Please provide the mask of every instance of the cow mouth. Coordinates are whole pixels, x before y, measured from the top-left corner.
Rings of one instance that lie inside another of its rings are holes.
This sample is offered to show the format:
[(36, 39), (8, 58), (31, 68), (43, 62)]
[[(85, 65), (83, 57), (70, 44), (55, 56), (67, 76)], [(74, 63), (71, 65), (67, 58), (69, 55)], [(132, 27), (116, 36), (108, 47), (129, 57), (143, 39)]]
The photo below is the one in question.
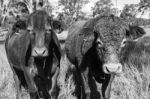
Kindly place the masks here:
[(109, 74), (120, 74), (122, 71), (122, 65), (119, 63), (107, 63), (106, 65), (105, 63), (103, 67), (104, 73)]
[(31, 56), (35, 59), (40, 59), (41, 60), (46, 58), (48, 56), (37, 55), (39, 56)]

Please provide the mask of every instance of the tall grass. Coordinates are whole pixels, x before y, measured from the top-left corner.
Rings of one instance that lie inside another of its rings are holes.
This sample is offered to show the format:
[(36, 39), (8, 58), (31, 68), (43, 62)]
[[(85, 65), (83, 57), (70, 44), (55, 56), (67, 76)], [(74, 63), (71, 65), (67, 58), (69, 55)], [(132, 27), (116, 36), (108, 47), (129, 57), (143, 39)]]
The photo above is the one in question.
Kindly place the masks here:
[(149, 89), (149, 81), (150, 73), (148, 68), (143, 68), (142, 72), (141, 70), (140, 72), (134, 65), (133, 67), (131, 63), (130, 65), (126, 65), (124, 66), (124, 70), (123, 74), (118, 77), (117, 76), (112, 84), (111, 99), (149, 99), (150, 97), (148, 87)]
[(67, 59), (65, 55), (64, 56), (61, 60), (60, 73), (58, 81), (58, 84), (60, 88), (60, 92), (58, 98), (59, 99), (76, 99), (76, 98), (72, 93), (74, 92), (75, 88), (74, 81), (73, 80), (73, 76), (71, 73), (68, 77), (68, 70), (70, 70), (70, 68), (69, 68), (71, 65)]
[[(111, 94), (111, 98), (109, 99), (150, 99), (149, 91), (149, 87), (150, 69), (145, 67), (149, 67), (150, 66), (142, 66), (144, 67), (142, 71), (139, 71), (136, 67), (131, 64), (127, 65), (125, 65), (124, 68), (123, 73), (120, 75), (115, 77), (114, 81), (112, 83)], [(58, 99), (73, 99), (76, 97), (72, 95), (72, 94), (75, 88), (75, 87), (74, 83), (72, 79), (72, 75), (71, 75), (67, 78), (66, 79), (67, 70), (65, 69), (69, 69), (67, 64), (64, 64), (61, 68), (61, 72), (63, 72), (63, 74), (60, 74), (60, 78), (59, 79), (61, 82), (61, 90), (59, 96), (60, 98)], [(102, 85), (98, 84), (98, 88), (102, 87), (100, 86)], [(99, 91), (100, 93), (100, 90)]]
[[(145, 68), (150, 66), (149, 65), (148, 63), (148, 66), (144, 66), (144, 63), (143, 66), (144, 67), (142, 71), (138, 71), (138, 69), (134, 66), (131, 64), (124, 66), (124, 70), (122, 74), (120, 76), (116, 76), (112, 84), (111, 95), (111, 99), (150, 99), (149, 87), (150, 77), (150, 68)], [(0, 46), (0, 52), (1, 50), (0, 59), (0, 99), (16, 99), (16, 90), (14, 82), (12, 73), (10, 68), (5, 54), (5, 50), (3, 46), (1, 44)], [(75, 89), (76, 85), (74, 83), (73, 77), (72, 73), (68, 73), (70, 69), (72, 66), (67, 59), (65, 55), (61, 60), (60, 73), (58, 80), (58, 85), (60, 88), (58, 99), (77, 99), (75, 95), (73, 93)], [(24, 92), (23, 95), (23, 99), (29, 99), (28, 94)], [(99, 83), (98, 85), (99, 89), (101, 86)]]
[(0, 59), (0, 99), (15, 99), (15, 93), (16, 95), (15, 91), (14, 82), (11, 70), (8, 63), (7, 59), (5, 55), (5, 51), (3, 46), (1, 44), (0, 47), (0, 52), (1, 50)]
[[(1, 51), (0, 56), (0, 99), (16, 99), (16, 90), (14, 81), (13, 76), (13, 74), (11, 70), (7, 59), (6, 56), (4, 45), (0, 45), (0, 53)], [(29, 99), (29, 94), (28, 96), (27, 92), (24, 91), (22, 94), (22, 99)]]

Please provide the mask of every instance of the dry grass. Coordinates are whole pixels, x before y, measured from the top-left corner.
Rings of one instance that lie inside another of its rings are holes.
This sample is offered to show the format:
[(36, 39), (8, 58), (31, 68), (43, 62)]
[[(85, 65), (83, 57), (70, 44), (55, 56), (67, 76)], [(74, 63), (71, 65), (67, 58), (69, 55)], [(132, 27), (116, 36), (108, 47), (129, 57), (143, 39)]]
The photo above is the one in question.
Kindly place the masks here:
[(65, 55), (61, 60), (61, 64), (60, 73), (58, 81), (58, 84), (60, 88), (60, 93), (58, 97), (58, 99), (75, 99), (77, 98), (73, 95), (71, 94), (74, 92), (75, 88), (74, 82), (72, 77), (73, 77), (72, 73), (69, 77), (67, 77), (67, 73), (69, 69), (70, 64), (71, 65), (67, 59)]
[[(16, 99), (16, 91), (15, 84), (13, 78), (13, 74), (8, 63), (8, 61), (6, 57), (5, 49), (3, 44), (1, 45), (0, 46), (0, 99)], [(24, 91), (22, 94), (23, 99), (29, 99), (29, 95)]]
[(118, 77), (117, 76), (112, 84), (111, 99), (149, 99), (150, 95), (149, 97), (148, 87), (149, 89), (149, 80), (150, 74), (148, 69), (145, 69), (141, 72), (138, 71), (135, 67), (130, 65), (130, 67), (126, 65), (124, 71), (124, 73)]
[[(148, 68), (142, 70), (144, 71), (140, 72), (133, 66), (130, 65), (130, 67), (126, 65), (124, 69), (124, 72), (120, 75), (115, 77), (115, 78), (112, 84), (111, 97), (110, 99), (150, 99), (149, 90), (149, 84), (150, 70)], [(72, 75), (67, 79), (65, 78), (66, 74), (67, 65), (63, 65), (63, 70), (60, 71), (63, 72), (63, 76), (62, 73), (60, 76), (61, 80), (59, 79), (62, 85), (61, 90), (62, 90), (59, 95), (66, 98), (58, 98), (60, 99), (74, 99), (72, 95), (70, 94), (73, 92), (74, 88), (75, 87), (72, 79)], [(101, 87), (100, 85), (97, 87)], [(68, 97), (69, 95), (69, 98)]]
[(12, 78), (12, 73), (7, 61), (7, 59), (5, 53), (4, 46), (2, 45), (0, 45), (0, 53), (1, 51), (0, 58), (0, 99), (15, 99), (15, 91), (14, 82)]
[[(111, 97), (111, 99), (150, 99), (150, 96), (148, 90), (149, 85), (150, 69), (146, 68), (141, 72), (140, 72), (133, 66), (130, 65), (130, 68), (129, 66), (125, 66), (124, 71), (120, 76), (116, 76), (115, 79), (112, 84)], [(0, 99), (16, 99), (15, 94), (16, 96), (16, 91), (15, 87), (12, 73), (7, 61), (6, 55), (5, 54), (4, 45), (0, 45), (0, 53), (1, 51), (0, 58)], [(58, 85), (60, 88), (60, 92), (58, 98), (59, 99), (75, 99), (77, 98), (73, 95), (71, 94), (74, 92), (75, 88), (74, 82), (72, 78), (73, 75), (70, 72), (68, 77), (68, 73), (67, 73), (71, 66), (71, 65), (68, 61), (65, 56), (64, 56), (61, 61), (61, 65), (59, 78), (58, 79)], [(29, 99), (28, 96), (28, 95), (25, 91), (23, 94), (23, 99)]]

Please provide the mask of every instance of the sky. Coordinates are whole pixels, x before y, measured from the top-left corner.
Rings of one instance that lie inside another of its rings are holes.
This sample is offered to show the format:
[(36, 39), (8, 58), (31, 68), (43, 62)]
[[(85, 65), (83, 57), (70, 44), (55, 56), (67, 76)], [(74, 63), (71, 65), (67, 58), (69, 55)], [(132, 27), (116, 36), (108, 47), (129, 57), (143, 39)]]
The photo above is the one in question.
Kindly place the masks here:
[[(113, 7), (116, 7), (120, 10), (122, 10), (125, 4), (137, 4), (141, 1), (140, 0), (111, 0), (113, 4)], [(96, 2), (97, 1), (99, 0), (90, 0), (90, 2), (88, 4), (84, 5), (82, 11), (86, 13), (91, 13), (91, 7), (93, 7)], [(58, 0), (49, 0), (53, 6), (57, 6), (58, 2)], [(144, 15), (143, 18), (147, 18), (147, 15)], [(117, 3), (115, 2), (117, 1)]]

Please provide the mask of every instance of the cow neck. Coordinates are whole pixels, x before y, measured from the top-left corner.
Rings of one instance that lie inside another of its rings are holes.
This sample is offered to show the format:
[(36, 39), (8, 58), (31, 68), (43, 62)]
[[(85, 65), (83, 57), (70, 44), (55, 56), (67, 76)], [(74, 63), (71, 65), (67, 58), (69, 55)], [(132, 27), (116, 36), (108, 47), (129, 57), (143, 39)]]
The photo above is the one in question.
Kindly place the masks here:
[(39, 57), (35, 57), (33, 58), (34, 60), (34, 64), (39, 67), (39, 66), (43, 68), (44, 70), (45, 67), (46, 57), (43, 58)]

